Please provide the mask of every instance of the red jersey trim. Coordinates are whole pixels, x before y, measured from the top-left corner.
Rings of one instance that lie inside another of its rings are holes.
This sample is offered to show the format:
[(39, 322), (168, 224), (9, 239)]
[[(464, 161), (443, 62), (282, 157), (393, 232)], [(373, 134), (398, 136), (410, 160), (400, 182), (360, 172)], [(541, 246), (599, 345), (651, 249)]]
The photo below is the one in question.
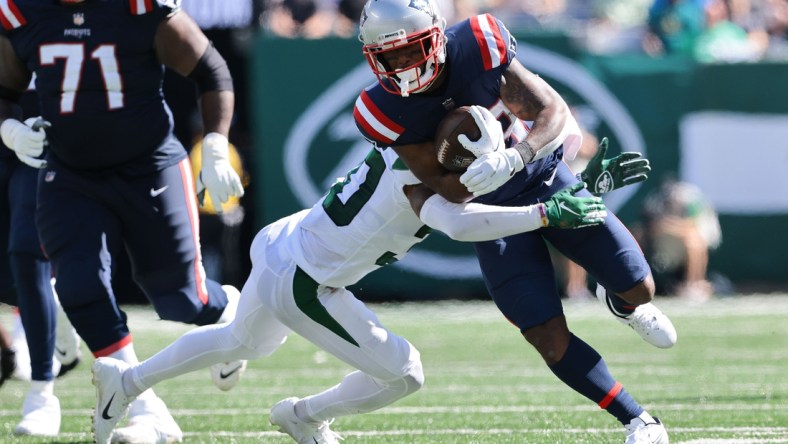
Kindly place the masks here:
[(489, 14), (474, 16), (470, 20), (471, 27), (480, 49), (485, 70), (490, 70), (508, 62), (508, 56), (507, 45), (497, 21), (494, 17)]
[(0, 0), (0, 23), (8, 31), (24, 26), (27, 22), (21, 12), (12, 0)]

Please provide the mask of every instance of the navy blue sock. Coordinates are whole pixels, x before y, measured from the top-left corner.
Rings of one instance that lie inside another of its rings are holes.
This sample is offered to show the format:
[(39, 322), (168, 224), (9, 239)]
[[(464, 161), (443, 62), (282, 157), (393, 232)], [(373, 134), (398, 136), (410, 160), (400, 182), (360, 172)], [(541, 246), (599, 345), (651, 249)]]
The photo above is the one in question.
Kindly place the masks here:
[(31, 363), (31, 376), (34, 381), (50, 381), (54, 379), (52, 368), (55, 342), (56, 308), (50, 281), (51, 276), (50, 265), (48, 261), (28, 253), (11, 252), (10, 257), (10, 263), (17, 291), (20, 314), (27, 340)]
[(637, 306), (630, 303), (624, 300), (617, 295), (613, 292), (606, 289), (602, 287), (606, 295), (606, 303), (608, 307), (614, 315), (624, 318), (628, 316), (634, 312)]
[(561, 361), (549, 367), (554, 374), (571, 388), (594, 402), (614, 416), (623, 424), (629, 424), (632, 418), (639, 416), (643, 411), (642, 407), (632, 398), (619, 382), (615, 381), (601, 356), (591, 347), (573, 334), (567, 350)]

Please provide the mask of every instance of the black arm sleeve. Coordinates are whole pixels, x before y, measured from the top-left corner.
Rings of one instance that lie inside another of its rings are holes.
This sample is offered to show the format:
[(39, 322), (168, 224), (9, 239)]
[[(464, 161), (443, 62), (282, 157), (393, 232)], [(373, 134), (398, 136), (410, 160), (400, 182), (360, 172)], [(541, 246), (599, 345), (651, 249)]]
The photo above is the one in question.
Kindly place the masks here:
[(211, 42), (195, 67), (188, 77), (193, 80), (196, 84), (200, 94), (210, 91), (233, 91), (233, 83), (231, 74), (225, 60), (215, 48)]

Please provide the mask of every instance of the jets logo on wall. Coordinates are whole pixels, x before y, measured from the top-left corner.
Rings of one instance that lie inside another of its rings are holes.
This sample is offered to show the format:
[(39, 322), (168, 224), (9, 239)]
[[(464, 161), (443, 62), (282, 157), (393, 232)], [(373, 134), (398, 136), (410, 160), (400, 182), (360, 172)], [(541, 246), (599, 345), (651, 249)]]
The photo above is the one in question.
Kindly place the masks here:
[[(302, 207), (310, 207), (321, 198), (338, 177), (342, 177), (362, 160), (371, 147), (356, 128), (352, 113), (354, 102), (363, 87), (371, 84), (376, 80), (366, 63), (362, 63), (334, 82), (306, 108), (290, 129), (284, 145), (284, 177)], [(609, 136), (621, 151), (636, 151), (648, 155), (640, 131), (624, 107), (603, 84), (589, 74), (580, 64), (558, 54), (520, 41), (518, 57), (521, 63), (532, 71), (545, 77), (567, 98), (577, 115), (579, 123), (592, 131), (601, 130), (600, 136)], [(433, 234), (424, 243), (417, 245), (403, 260), (392, 265), (420, 275), (446, 279), (479, 279), (480, 270), (470, 245), (451, 241), (439, 234)], [(635, 184), (605, 196), (605, 204), (615, 212), (636, 192), (640, 184)], [(338, 153), (339, 159), (326, 161), (326, 151)], [(427, 3), (422, 0), (415, 0), (411, 4)], [(336, 144), (342, 149), (332, 149)]]

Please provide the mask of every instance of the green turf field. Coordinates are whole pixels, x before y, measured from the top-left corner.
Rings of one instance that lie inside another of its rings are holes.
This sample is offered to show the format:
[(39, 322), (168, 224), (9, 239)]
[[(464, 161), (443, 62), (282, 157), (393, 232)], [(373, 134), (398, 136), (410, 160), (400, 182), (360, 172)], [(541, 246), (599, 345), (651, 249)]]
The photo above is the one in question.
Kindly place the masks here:
[[(490, 302), (449, 302), (423, 304), (371, 305), (390, 329), (408, 338), (422, 353), (427, 383), (420, 392), (376, 413), (338, 419), (332, 428), (344, 436), (346, 443), (623, 443), (623, 428), (609, 415), (562, 384), (510, 324), (504, 321)], [(672, 350), (653, 349), (629, 329), (617, 323), (599, 303), (567, 303), (566, 310), (571, 330), (602, 353), (615, 377), (654, 415), (664, 420), (672, 443), (788, 443), (788, 295), (784, 296), (721, 298), (699, 305), (668, 299), (657, 300), (679, 329), (679, 342)], [(267, 421), (268, 408), (283, 397), (307, 395), (337, 383), (350, 368), (296, 336), (292, 336), (274, 356), (251, 363), (239, 386), (230, 392), (220, 392), (212, 384), (207, 370), (189, 374), (156, 387), (185, 433), (186, 443), (287, 443), (291, 440), (273, 430)], [(13, 380), (0, 389), (0, 442), (53, 442), (64, 443), (91, 442), (90, 419), (95, 397), (89, 376), (89, 357), (76, 371), (57, 381), (55, 390), (63, 409), (62, 433), (56, 440), (16, 439), (10, 433), (19, 420), (26, 384)], [(127, 307), (138, 353), (145, 358), (166, 345), (189, 327), (155, 320), (150, 308)], [(7, 307), (1, 311), (0, 323), (11, 325)]]

